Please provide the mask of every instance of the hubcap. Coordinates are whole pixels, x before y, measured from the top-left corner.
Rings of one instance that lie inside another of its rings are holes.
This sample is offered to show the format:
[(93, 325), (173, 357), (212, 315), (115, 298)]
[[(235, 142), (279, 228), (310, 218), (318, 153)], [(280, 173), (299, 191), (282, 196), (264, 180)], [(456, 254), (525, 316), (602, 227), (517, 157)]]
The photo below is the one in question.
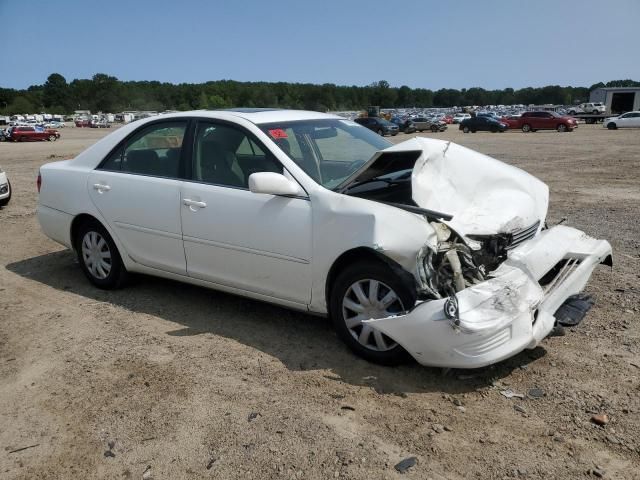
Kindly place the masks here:
[(377, 351), (387, 351), (393, 349), (397, 344), (388, 337), (367, 324), (362, 324), (363, 320), (383, 318), (399, 314), (405, 311), (403, 304), (397, 293), (384, 283), (371, 279), (364, 279), (353, 283), (345, 293), (342, 304), (343, 318), (351, 334), (360, 344), (369, 349)]
[(105, 239), (97, 232), (93, 231), (89, 231), (84, 235), (82, 242), (82, 255), (85, 265), (92, 275), (98, 279), (105, 279), (109, 274), (112, 268), (111, 257), (109, 246)]

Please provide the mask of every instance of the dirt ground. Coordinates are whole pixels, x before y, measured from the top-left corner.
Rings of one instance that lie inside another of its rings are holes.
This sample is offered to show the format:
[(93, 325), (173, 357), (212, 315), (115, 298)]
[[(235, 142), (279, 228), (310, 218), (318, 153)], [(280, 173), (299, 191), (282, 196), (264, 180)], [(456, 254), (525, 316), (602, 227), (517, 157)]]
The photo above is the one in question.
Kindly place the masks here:
[[(0, 144), (0, 165), (8, 174), (15, 192), (10, 205), (0, 211), (0, 477), (4, 479), (69, 478), (179, 479), (208, 478), (384, 479), (549, 478), (640, 478), (640, 130), (607, 131), (600, 126), (582, 125), (575, 133), (461, 133), (452, 125), (446, 133), (423, 135), (450, 139), (527, 170), (549, 184), (551, 192), (550, 225), (562, 220), (596, 237), (609, 239), (614, 249), (614, 268), (598, 267), (587, 288), (597, 303), (582, 324), (566, 334), (546, 339), (541, 346), (495, 366), (477, 371), (445, 371), (412, 364), (395, 368), (375, 366), (353, 356), (336, 337), (325, 320), (230, 295), (155, 278), (138, 277), (125, 289), (108, 293), (91, 287), (70, 253), (41, 234), (35, 215), (37, 197), (35, 181), (39, 165), (51, 160), (71, 157), (110, 131), (66, 128), (57, 143)], [(544, 392), (543, 398), (506, 398), (500, 392), (508, 389), (525, 395), (536, 387)], [(402, 475), (393, 468), (400, 459), (415, 456), (418, 463)], [(604, 427), (593, 424), (591, 416), (605, 412), (610, 420)]]

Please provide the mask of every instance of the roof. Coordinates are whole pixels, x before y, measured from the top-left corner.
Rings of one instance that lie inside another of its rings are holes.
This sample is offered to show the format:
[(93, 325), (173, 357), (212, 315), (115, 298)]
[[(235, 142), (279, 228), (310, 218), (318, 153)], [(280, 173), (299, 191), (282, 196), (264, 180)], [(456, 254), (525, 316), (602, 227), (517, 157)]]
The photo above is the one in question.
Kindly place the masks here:
[(343, 118), (336, 115), (312, 111), (266, 108), (233, 108), (235, 109), (220, 110), (245, 119), (255, 124), (259, 124), (288, 121), (323, 119), (329, 118), (338, 119)]
[(593, 91), (600, 90), (608, 91), (623, 90), (640, 90), (640, 86), (633, 86), (631, 87), (599, 87), (593, 90)]

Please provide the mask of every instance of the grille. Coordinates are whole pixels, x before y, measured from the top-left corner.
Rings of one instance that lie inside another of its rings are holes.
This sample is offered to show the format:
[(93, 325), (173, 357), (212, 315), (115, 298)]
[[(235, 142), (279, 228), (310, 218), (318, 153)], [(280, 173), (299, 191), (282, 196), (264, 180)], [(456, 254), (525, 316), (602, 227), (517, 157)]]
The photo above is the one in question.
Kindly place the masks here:
[(507, 247), (507, 251), (516, 247), (522, 243), (534, 237), (537, 232), (538, 228), (540, 224), (540, 221), (537, 222), (530, 226), (522, 229), (513, 231), (511, 234), (511, 241)]

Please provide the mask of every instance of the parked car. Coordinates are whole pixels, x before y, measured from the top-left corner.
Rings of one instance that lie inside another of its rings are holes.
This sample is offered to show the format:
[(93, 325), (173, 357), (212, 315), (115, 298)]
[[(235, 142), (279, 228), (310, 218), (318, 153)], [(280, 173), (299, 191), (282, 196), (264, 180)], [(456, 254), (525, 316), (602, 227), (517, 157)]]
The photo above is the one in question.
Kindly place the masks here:
[(93, 128), (111, 128), (111, 124), (105, 120), (95, 120), (90, 122), (90, 127)]
[(611, 117), (604, 119), (603, 126), (609, 129), (616, 130), (614, 129), (621, 128), (640, 127), (640, 111), (634, 111), (622, 114), (616, 117)]
[(73, 159), (42, 165), (38, 178), (38, 220), (46, 235), (76, 252), (80, 267), (92, 285), (106, 290), (122, 286), (128, 273), (138, 272), (187, 282), (330, 317), (338, 333), (354, 352), (369, 360), (389, 365), (405, 361), (407, 352), (423, 365), (469, 368), (491, 364), (538, 345), (564, 317), (598, 263), (611, 264), (611, 245), (562, 224), (547, 228), (548, 186), (528, 173), (452, 142), (416, 137), (396, 145), (353, 122), (336, 115), (269, 109), (237, 109), (233, 110), (183, 112), (144, 119), (118, 129)]
[(91, 125), (91, 120), (90, 120), (87, 118), (79, 118), (73, 121), (76, 127), (81, 128), (90, 127)]
[(447, 125), (444, 121), (432, 119), (425, 117), (421, 117), (419, 116), (412, 118), (412, 121), (418, 131), (422, 132), (426, 130), (430, 130), (435, 133), (436, 132), (441, 132), (447, 130)]
[(390, 121), (398, 126), (400, 131), (406, 134), (415, 133), (416, 131), (416, 127), (410, 119), (402, 119), (397, 117), (393, 117)]
[(441, 120), (447, 124), (452, 124), (453, 120), (453, 116), (451, 115), (445, 115)]
[(521, 115), (506, 115), (500, 119), (501, 122), (507, 124), (510, 129), (515, 128), (520, 128), (519, 123)]
[(10, 183), (5, 172), (0, 167), (0, 207), (4, 207), (10, 202), (12, 192)]
[(60, 134), (57, 130), (28, 126), (18, 126), (9, 128), (8, 132), (10, 140), (17, 142), (30, 141), (38, 141), (42, 140), (55, 141), (60, 138)]
[(509, 128), (507, 124), (488, 116), (476, 116), (471, 118), (466, 119), (459, 123), (459, 130), (461, 130), (465, 133), (481, 131), (488, 131), (493, 133), (506, 131)]
[(3, 142), (8, 140), (6, 130), (4, 129), (0, 129), (0, 142)]
[(382, 136), (387, 135), (394, 136), (398, 134), (399, 130), (398, 125), (379, 117), (360, 117), (353, 120), (356, 121), (355, 122), (377, 133)]
[(573, 106), (566, 109), (566, 113), (569, 115), (574, 115), (581, 114), (585, 113), (583, 109), (579, 106)]
[(552, 111), (531, 111), (522, 113), (519, 120), (515, 122), (513, 128), (520, 128), (524, 132), (534, 132), (538, 130), (556, 130), (559, 132), (570, 132), (579, 127), (576, 118), (568, 116), (564, 116)]
[(606, 107), (603, 103), (599, 102), (595, 102), (597, 103), (586, 103), (580, 104), (580, 107), (584, 113), (598, 114), (602, 114), (606, 112)]
[(468, 113), (458, 113), (453, 116), (452, 124), (458, 124), (462, 121), (466, 119), (471, 118), (471, 115)]

